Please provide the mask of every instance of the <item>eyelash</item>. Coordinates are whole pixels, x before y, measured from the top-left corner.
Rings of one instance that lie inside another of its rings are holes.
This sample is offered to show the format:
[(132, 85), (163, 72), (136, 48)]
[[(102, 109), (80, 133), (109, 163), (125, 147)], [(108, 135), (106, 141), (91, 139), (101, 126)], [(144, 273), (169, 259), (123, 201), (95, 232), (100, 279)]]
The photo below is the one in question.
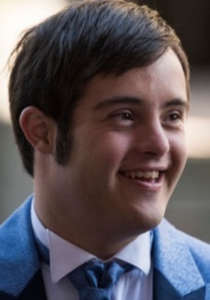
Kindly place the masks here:
[(133, 119), (133, 114), (131, 112), (127, 111), (121, 111), (123, 112), (118, 112), (114, 114), (111, 115), (111, 118), (116, 118), (117, 120), (124, 121), (132, 121)]
[(133, 124), (134, 119), (133, 114), (132, 112), (128, 111), (120, 111), (122, 112), (117, 112), (110, 115), (109, 117), (112, 119), (117, 123), (119, 123), (119, 125), (125, 125), (127, 126)]

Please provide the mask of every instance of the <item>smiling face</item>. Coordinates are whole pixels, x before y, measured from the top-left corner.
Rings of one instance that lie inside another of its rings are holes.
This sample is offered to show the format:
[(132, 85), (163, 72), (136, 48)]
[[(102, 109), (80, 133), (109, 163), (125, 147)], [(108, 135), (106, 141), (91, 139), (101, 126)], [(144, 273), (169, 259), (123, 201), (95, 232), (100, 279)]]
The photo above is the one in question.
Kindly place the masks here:
[(88, 85), (85, 94), (78, 104), (74, 115), (73, 146), (70, 159), (66, 166), (56, 166), (58, 196), (65, 201), (66, 212), (71, 211), (75, 231), (78, 223), (89, 231), (101, 233), (104, 239), (108, 238), (113, 241), (117, 238), (122, 240), (131, 238), (156, 226), (162, 219), (170, 196), (183, 170), (186, 160), (185, 133), (185, 123), (188, 105), (185, 79), (181, 64), (172, 50), (168, 50), (158, 61), (147, 67), (133, 69), (118, 77), (108, 76), (96, 76)]

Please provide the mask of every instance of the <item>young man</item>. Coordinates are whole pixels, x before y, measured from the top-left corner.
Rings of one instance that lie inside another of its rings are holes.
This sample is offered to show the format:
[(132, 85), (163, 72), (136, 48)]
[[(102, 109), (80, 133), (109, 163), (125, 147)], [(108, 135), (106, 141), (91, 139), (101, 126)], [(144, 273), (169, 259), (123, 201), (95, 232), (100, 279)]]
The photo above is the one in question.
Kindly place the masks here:
[[(32, 28), (25, 33), (14, 52), (15, 57), (11, 74), (9, 90), (11, 114), (15, 136), (25, 168), (34, 179), (34, 193), (0, 228), (0, 299), (95, 300), (99, 299), (126, 300), (144, 299), (149, 300), (210, 299), (210, 246), (180, 232), (163, 219), (167, 204), (186, 163), (185, 124), (189, 103), (189, 71), (187, 59), (177, 36), (156, 12), (146, 7), (118, 0), (101, 0), (69, 5), (67, 9)], [(84, 282), (87, 277), (89, 286)]]

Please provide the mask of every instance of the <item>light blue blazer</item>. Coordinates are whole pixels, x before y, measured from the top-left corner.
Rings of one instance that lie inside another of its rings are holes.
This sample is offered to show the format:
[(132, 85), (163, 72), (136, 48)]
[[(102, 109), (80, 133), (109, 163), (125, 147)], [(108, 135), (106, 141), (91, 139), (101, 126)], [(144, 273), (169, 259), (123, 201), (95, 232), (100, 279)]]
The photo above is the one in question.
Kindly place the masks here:
[[(210, 246), (177, 230), (164, 219), (161, 224), (154, 230), (153, 248), (152, 253), (154, 281), (153, 300), (178, 300), (182, 299), (189, 300), (210, 300)], [(1, 225), (0, 230), (0, 300), (7, 300), (11, 299), (24, 300), (47, 300), (40, 266), (40, 261), (35, 242), (31, 224), (30, 211), (32, 196), (5, 222)]]

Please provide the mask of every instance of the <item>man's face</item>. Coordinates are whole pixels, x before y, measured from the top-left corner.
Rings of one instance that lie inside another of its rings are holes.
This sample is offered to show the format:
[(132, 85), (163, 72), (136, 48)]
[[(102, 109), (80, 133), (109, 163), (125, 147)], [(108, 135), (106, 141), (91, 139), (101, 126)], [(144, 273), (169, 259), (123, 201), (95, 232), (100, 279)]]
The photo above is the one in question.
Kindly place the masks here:
[(186, 92), (186, 83), (181, 64), (172, 50), (168, 50), (158, 61), (147, 67), (133, 69), (118, 77), (110, 76), (97, 76), (88, 84), (85, 94), (76, 108), (73, 123), (73, 146), (70, 159), (67, 165), (61, 167), (63, 171), (59, 173), (60, 191), (60, 196), (66, 199), (79, 222), (84, 222), (84, 226), (101, 230), (102, 234), (113, 232), (120, 236), (134, 236), (155, 227), (162, 219), (170, 196), (183, 170), (186, 160), (185, 133), (185, 124), (188, 104)]

